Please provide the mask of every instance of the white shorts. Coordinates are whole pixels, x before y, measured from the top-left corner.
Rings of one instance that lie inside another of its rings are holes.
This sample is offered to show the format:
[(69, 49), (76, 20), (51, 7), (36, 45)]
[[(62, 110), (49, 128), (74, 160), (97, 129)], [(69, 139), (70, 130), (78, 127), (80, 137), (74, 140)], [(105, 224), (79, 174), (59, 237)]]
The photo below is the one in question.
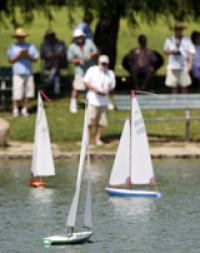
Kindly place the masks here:
[(73, 81), (73, 87), (75, 90), (84, 91), (85, 91), (86, 88), (85, 87), (83, 80), (83, 76), (78, 75), (76, 74)]
[(35, 94), (35, 87), (34, 80), (32, 75), (14, 75), (12, 79), (12, 99), (15, 100), (22, 100), (24, 97), (29, 98), (33, 98)]
[(108, 123), (108, 107), (106, 106), (99, 106), (101, 107), (94, 106), (89, 104), (88, 107), (88, 125), (91, 126), (96, 125), (94, 126), (99, 126), (106, 127)]
[(188, 71), (184, 70), (174, 70), (168, 69), (167, 72), (166, 78), (165, 82), (166, 86), (174, 88), (179, 86), (184, 87), (186, 87), (190, 85), (191, 83), (191, 79), (189, 74)]

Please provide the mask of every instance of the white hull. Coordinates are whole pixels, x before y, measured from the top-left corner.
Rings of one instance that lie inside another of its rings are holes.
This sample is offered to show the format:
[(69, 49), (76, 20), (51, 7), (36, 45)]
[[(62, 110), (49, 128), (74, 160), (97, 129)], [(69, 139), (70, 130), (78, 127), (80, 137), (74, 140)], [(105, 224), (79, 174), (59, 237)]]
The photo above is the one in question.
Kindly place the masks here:
[(65, 236), (61, 236), (57, 235), (48, 237), (42, 239), (42, 242), (45, 244), (57, 245), (62, 244), (80, 244), (88, 241), (89, 239), (92, 235), (92, 231), (84, 231), (80, 232), (75, 232), (71, 234), (69, 234)]
[(112, 196), (125, 197), (146, 197), (155, 198), (159, 198), (161, 197), (161, 193), (156, 191), (140, 190), (124, 189), (117, 188), (113, 188), (107, 187), (105, 189), (108, 194)]

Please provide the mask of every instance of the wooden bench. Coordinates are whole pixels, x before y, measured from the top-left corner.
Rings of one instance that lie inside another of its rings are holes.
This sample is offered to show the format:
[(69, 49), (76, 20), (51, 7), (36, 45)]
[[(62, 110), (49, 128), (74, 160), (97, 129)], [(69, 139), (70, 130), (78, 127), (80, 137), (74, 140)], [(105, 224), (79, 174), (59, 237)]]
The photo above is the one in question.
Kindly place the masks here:
[(3, 110), (5, 110), (6, 106), (6, 100), (9, 95), (9, 98), (12, 90), (11, 83), (12, 71), (10, 67), (1, 67), (0, 70), (0, 105)]
[[(185, 110), (185, 117), (181, 116), (173, 116), (169, 117), (165, 116), (161, 117), (149, 118), (145, 119), (145, 121), (151, 121), (155, 122), (166, 121), (185, 121), (185, 139), (188, 140), (190, 139), (190, 120), (194, 119), (199, 121), (200, 117), (196, 116), (197, 117), (192, 117), (190, 113), (192, 109), (200, 109), (200, 94), (151, 94), (149, 95), (137, 95), (137, 99), (141, 109), (144, 110)], [(114, 99), (114, 102), (116, 110), (130, 110), (130, 95), (115, 95), (113, 99)]]

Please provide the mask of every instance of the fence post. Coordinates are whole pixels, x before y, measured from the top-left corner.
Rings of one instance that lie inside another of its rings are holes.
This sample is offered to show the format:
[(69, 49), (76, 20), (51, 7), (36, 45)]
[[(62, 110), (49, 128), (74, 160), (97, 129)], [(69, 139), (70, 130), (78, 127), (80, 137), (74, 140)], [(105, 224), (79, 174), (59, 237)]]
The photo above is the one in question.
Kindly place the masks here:
[(185, 121), (186, 119), (185, 126), (185, 140), (188, 141), (190, 140), (190, 110), (186, 110), (185, 113)]

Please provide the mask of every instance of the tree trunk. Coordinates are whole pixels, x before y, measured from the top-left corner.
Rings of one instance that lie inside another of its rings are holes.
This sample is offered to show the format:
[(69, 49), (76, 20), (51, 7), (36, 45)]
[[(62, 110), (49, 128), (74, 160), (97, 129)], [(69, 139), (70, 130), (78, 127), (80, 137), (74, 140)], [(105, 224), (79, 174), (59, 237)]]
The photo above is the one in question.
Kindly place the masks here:
[(116, 61), (117, 51), (117, 43), (119, 27), (120, 16), (116, 16), (109, 19), (104, 18), (100, 18), (96, 26), (94, 37), (94, 41), (96, 45), (98, 48), (100, 54), (104, 54), (109, 56), (110, 62), (110, 69), (114, 69)]

